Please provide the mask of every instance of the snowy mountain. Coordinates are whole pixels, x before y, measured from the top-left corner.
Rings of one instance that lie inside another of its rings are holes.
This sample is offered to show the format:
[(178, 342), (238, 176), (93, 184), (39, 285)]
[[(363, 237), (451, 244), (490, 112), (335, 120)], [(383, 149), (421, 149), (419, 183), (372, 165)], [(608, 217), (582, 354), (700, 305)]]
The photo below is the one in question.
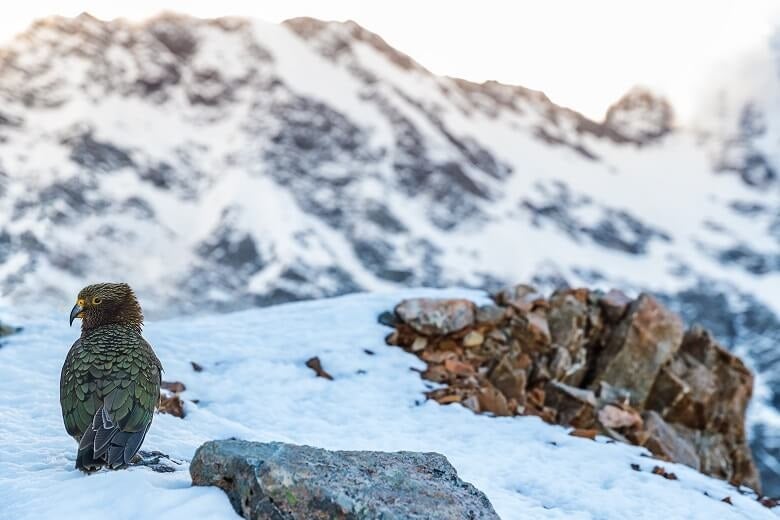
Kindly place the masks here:
[[(409, 296), (467, 297), (481, 303), (487, 301), (486, 294), (474, 291), (417, 290), (382, 294), (364, 294), (198, 318), (180, 318), (148, 324), (144, 331), (165, 366), (165, 379), (184, 382), (185, 418), (156, 414), (143, 449), (158, 450), (172, 457), (162, 474), (143, 467), (85, 475), (74, 469), (76, 446), (62, 426), (57, 396), (59, 371), (67, 349), (79, 332), (66, 328), (61, 314), (15, 319), (26, 326), (24, 332), (10, 337), (0, 351), (0, 472), (0, 519), (82, 518), (238, 518), (223, 491), (215, 487), (191, 487), (188, 465), (198, 445), (210, 439), (234, 437), (260, 441), (283, 441), (332, 449), (441, 452), (452, 462), (461, 477), (484, 491), (502, 519), (551, 518), (671, 518), (777, 518), (750, 494), (684, 466), (649, 458), (645, 450), (599, 437), (595, 441), (568, 435), (567, 429), (549, 425), (535, 417), (503, 418), (475, 414), (461, 406), (441, 406), (422, 397), (428, 386), (416, 373), (426, 365), (414, 356), (383, 342), (388, 329), (376, 322), (376, 315)], [(315, 377), (304, 361), (317, 355), (335, 380)], [(676, 476), (674, 481), (652, 472), (655, 465)], [(194, 371), (190, 361), (195, 361), (202, 370)]]
[(137, 289), (151, 316), (240, 308), (366, 290), (385, 290), (408, 286), (495, 288), (506, 283), (531, 281), (542, 288), (565, 284), (654, 291), (683, 313), (688, 321), (701, 321), (759, 371), (759, 398), (752, 411), (756, 457), (763, 466), (766, 492), (780, 494), (780, 441), (775, 410), (780, 403), (780, 357), (773, 348), (780, 339), (780, 227), (777, 171), (780, 166), (776, 52), (768, 49), (760, 84), (750, 94), (727, 97), (711, 126), (693, 129), (676, 126), (672, 105), (650, 92), (637, 88), (615, 103), (600, 123), (554, 103), (540, 92), (494, 82), (480, 84), (435, 75), (358, 24), (295, 19), (278, 26), (233, 18), (203, 20), (166, 14), (139, 24), (119, 20), (106, 23), (84, 14), (74, 19), (52, 18), (39, 22), (0, 51), (0, 294), (18, 307), (64, 305), (88, 281), (125, 279)]

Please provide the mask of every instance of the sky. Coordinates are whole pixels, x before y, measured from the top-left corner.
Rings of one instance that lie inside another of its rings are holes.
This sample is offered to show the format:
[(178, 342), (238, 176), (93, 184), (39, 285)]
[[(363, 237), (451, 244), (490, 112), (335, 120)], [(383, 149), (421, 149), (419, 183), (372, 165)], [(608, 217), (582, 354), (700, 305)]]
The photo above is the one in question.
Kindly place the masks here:
[(214, 0), (137, 0), (125, 2), (116, 0), (28, 0), (4, 6), (0, 24), (0, 40), (6, 40), (22, 30), (34, 19), (56, 14), (74, 16), (85, 11), (104, 19), (121, 17), (139, 20), (165, 10), (183, 12), (202, 17), (241, 15), (274, 22), (297, 16), (310, 16), (331, 20), (355, 20), (436, 73), (480, 81), (491, 79), (541, 90), (557, 102), (596, 118), (601, 118), (608, 106), (634, 85), (645, 85), (670, 98), (683, 118), (694, 110), (701, 89), (719, 75), (725, 64), (758, 47), (767, 45), (780, 20), (780, 2), (773, 0), (643, 0), (536, 0), (486, 0), (472, 1), (418, 0), (373, 1), (357, 0), (288, 0), (282, 1)]

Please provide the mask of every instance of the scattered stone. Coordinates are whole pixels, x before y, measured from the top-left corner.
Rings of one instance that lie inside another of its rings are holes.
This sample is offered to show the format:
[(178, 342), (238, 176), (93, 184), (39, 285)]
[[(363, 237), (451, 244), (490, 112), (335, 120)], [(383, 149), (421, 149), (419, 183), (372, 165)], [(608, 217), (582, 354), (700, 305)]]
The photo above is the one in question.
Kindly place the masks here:
[(733, 503), (730, 496), (727, 496), (720, 501), (728, 504), (733, 506)]
[(183, 401), (178, 394), (169, 394), (167, 395), (161, 394), (160, 400), (158, 408), (158, 412), (172, 415), (179, 418), (184, 418), (185, 414)]
[(378, 323), (390, 327), (394, 327), (398, 324), (398, 319), (396, 315), (392, 312), (388, 311), (383, 311), (378, 317)]
[(305, 364), (306, 366), (314, 371), (317, 377), (321, 377), (330, 380), (334, 379), (328, 372), (323, 369), (321, 362), (319, 358), (315, 356), (307, 360)]
[(422, 298), (403, 300), (395, 309), (396, 316), (401, 320), (419, 333), (426, 335), (444, 335), (459, 331), (474, 324), (475, 316), (475, 305), (469, 300), (439, 300)]
[(375, 352), (369, 349), (363, 349), (364, 353), (371, 356), (375, 355)]
[(162, 381), (161, 384), (161, 389), (164, 390), (175, 393), (180, 393), (186, 390), (185, 386), (182, 382), (176, 381), (172, 382)]
[(237, 513), (247, 519), (274, 518), (343, 518), (364, 519), (382, 518), (427, 519), (499, 519), (485, 495), (470, 484), (462, 481), (444, 456), (435, 453), (347, 451), (329, 451), (317, 448), (279, 443), (255, 443), (237, 440), (209, 441), (197, 450), (190, 466), (193, 485), (215, 485), (225, 491)]
[(594, 441), (599, 431), (594, 429), (584, 429), (576, 428), (569, 433), (570, 437), (571, 436), (589, 439)]
[(203, 366), (196, 362), (192, 361), (190, 361), (192, 368), (195, 372), (202, 372), (203, 370)]
[(637, 471), (641, 471), (641, 468), (639, 464), (635, 463), (631, 463), (630, 467), (631, 467), (632, 470)]
[(661, 476), (666, 479), (671, 480), (678, 480), (676, 474), (667, 471), (661, 466), (655, 466), (652, 471), (652, 473)]
[(757, 500), (764, 506), (768, 508), (773, 508), (777, 507), (780, 503), (777, 498), (765, 497), (761, 497)]

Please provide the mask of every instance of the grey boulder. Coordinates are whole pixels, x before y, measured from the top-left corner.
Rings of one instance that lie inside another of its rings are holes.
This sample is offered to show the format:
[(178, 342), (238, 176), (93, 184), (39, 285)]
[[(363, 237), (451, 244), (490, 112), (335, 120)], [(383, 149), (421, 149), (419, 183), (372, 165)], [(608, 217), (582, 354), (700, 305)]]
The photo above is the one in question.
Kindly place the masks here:
[(205, 443), (197, 450), (190, 467), (193, 485), (216, 485), (227, 493), (235, 510), (246, 519), (382, 519), (386, 520), (405, 519), (499, 519), (485, 495), (472, 485), (461, 480), (445, 457), (437, 453), (348, 451), (330, 451), (318, 448), (280, 443), (260, 443), (237, 440), (219, 440)]

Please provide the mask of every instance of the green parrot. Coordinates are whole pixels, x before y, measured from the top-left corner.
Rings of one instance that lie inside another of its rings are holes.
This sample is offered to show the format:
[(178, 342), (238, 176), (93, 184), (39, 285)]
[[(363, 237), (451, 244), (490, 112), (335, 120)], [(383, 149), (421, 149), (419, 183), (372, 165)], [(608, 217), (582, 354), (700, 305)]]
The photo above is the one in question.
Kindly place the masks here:
[(82, 334), (69, 351), (62, 369), (60, 384), (60, 399), (65, 429), (79, 443), (76, 461), (76, 468), (90, 473), (104, 467), (119, 469), (127, 466), (139, 450), (152, 421), (154, 412), (159, 401), (162, 366), (149, 343), (142, 337), (143, 313), (133, 290), (125, 283), (101, 283), (85, 287), (79, 292), (76, 303), (70, 314), (71, 326), (75, 318), (82, 318)]

